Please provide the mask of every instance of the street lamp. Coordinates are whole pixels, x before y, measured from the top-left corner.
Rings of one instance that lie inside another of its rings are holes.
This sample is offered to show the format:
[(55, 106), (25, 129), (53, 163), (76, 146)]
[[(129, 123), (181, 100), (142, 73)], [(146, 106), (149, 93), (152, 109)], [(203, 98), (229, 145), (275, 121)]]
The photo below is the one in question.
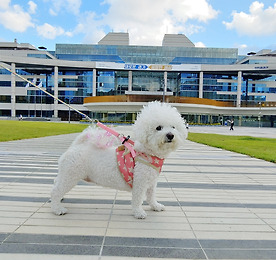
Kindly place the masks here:
[(258, 117), (259, 123), (259, 129), (261, 126), (261, 104), (263, 103), (259, 102), (259, 104), (258, 102), (260, 110), (259, 113)]

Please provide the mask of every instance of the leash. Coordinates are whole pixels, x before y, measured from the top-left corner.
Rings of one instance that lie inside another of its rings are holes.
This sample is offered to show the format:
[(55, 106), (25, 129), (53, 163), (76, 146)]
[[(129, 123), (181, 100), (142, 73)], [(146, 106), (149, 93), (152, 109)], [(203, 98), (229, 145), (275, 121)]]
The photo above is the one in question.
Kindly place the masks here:
[(36, 88), (40, 90), (46, 94), (50, 96), (59, 102), (71, 109), (78, 113), (84, 117), (88, 120), (93, 123), (96, 120), (91, 119), (90, 117), (78, 110), (72, 106), (66, 103), (50, 93), (41, 87), (40, 87), (36, 85), (32, 82), (20, 75), (15, 72), (14, 72), (10, 69), (8, 67), (4, 66), (2, 62), (0, 62), (0, 66), (8, 71), (14, 75), (20, 78)]
[(131, 152), (133, 158), (137, 157), (136, 156), (136, 153), (133, 147), (134, 143), (130, 138), (130, 136), (125, 137), (114, 130), (99, 122), (98, 121), (96, 125), (100, 127), (106, 131), (120, 139), (120, 140), (125, 147)]

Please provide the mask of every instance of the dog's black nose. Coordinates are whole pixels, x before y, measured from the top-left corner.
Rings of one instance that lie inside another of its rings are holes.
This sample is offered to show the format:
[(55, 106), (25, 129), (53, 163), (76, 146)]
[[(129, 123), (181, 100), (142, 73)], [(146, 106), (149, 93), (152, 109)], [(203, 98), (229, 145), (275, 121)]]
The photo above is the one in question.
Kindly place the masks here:
[(172, 133), (168, 133), (166, 136), (168, 141), (171, 142), (173, 140), (174, 136)]

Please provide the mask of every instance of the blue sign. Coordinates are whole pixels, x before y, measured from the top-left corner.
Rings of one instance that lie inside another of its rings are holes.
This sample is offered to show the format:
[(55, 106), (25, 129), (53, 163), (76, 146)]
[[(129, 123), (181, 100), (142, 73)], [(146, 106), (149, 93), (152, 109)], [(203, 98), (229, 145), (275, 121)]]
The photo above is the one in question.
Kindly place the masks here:
[(148, 69), (148, 66), (144, 64), (125, 64), (124, 69), (135, 70), (144, 70)]
[(255, 67), (255, 69), (268, 69), (268, 66), (257, 66), (259, 67)]

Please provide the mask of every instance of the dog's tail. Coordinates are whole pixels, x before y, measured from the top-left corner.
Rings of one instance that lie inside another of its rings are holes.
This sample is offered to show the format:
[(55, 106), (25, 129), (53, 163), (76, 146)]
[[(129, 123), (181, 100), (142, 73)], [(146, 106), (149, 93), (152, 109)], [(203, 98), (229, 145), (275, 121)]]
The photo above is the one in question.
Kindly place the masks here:
[(75, 140), (72, 145), (77, 145), (88, 142), (93, 145), (94, 145), (98, 148), (100, 148), (104, 149), (112, 146), (116, 146), (117, 145), (119, 140), (114, 136), (104, 130), (97, 128), (93, 127), (89, 127), (83, 131)]
[(77, 145), (87, 142), (87, 140), (89, 140), (94, 134), (93, 135), (94, 129), (91, 129), (93, 128), (89, 126), (89, 127), (85, 129), (82, 133), (78, 135), (76, 139), (73, 141), (72, 145)]

